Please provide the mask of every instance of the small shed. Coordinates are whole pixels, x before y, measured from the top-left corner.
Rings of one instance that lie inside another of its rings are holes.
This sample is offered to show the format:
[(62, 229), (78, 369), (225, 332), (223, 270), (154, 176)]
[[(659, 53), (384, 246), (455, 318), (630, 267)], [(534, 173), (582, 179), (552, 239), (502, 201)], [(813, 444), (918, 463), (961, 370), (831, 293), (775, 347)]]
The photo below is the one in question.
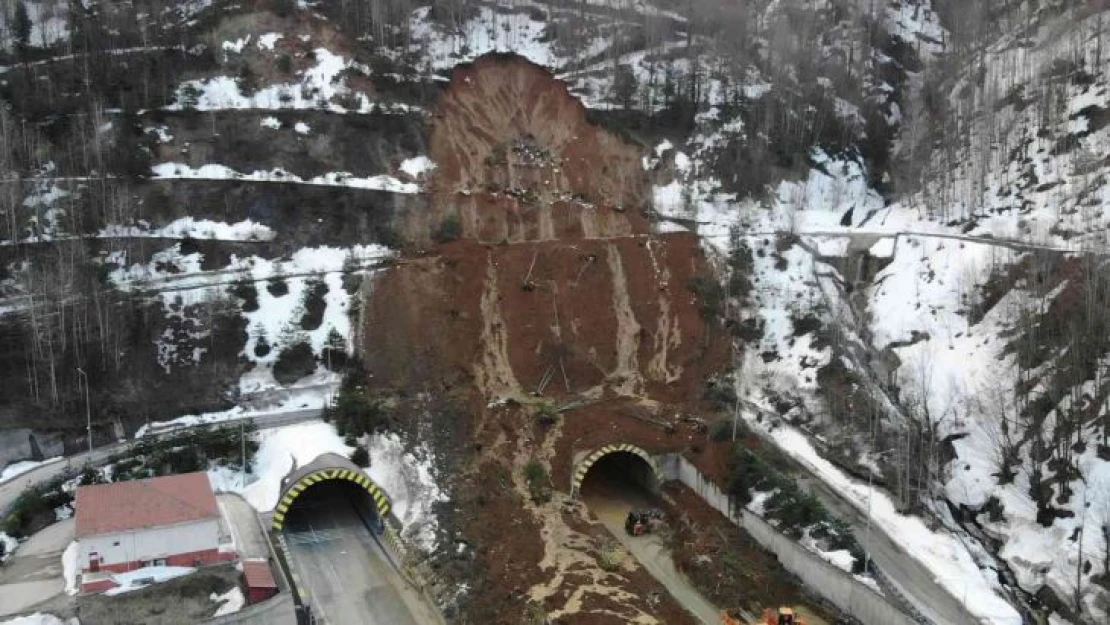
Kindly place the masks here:
[(267, 600), (278, 593), (278, 588), (271, 569), (269, 560), (258, 558), (256, 559), (244, 559), (242, 563), (244, 581), (247, 589), (247, 598), (250, 605)]

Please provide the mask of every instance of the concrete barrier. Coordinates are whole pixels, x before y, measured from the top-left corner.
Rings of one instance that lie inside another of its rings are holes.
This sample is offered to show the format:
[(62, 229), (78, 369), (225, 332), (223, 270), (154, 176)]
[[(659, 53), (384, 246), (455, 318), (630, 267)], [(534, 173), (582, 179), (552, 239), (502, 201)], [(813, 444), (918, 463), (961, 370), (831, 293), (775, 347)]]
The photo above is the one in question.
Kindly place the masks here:
[(783, 567), (801, 579), (804, 584), (842, 610), (867, 625), (914, 625), (914, 620), (889, 599), (779, 531), (762, 518), (744, 509), (734, 510), (730, 496), (722, 491), (685, 458), (678, 454), (667, 454), (657, 457), (657, 463), (666, 479), (679, 481), (691, 489), (708, 504), (745, 530), (763, 547), (775, 553)]

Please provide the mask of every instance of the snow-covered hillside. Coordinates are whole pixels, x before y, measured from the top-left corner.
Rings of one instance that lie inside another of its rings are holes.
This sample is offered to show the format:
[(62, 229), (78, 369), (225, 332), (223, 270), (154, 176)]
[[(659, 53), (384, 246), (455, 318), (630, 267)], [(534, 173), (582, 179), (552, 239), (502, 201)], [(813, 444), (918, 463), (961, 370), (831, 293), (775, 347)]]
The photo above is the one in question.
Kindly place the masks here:
[[(684, 145), (661, 144), (646, 165), (661, 174), (654, 200), (665, 227), (696, 230), (724, 256), (739, 245), (750, 257), (752, 291), (737, 314), (759, 337), (745, 342), (741, 371), (741, 394), (805, 428), (821, 448), (854, 471), (866, 473), (879, 455), (893, 451), (896, 463), (919, 457), (929, 465), (928, 490), (953, 508), (934, 511), (949, 529), (961, 533), (956, 517), (997, 560), (975, 546), (969, 550), (999, 593), (1007, 582), (1043, 599), (1048, 588), (1067, 617), (1091, 623), (1107, 617), (1103, 574), (1108, 552), (1110, 454), (1105, 445), (1108, 413), (1106, 375), (1110, 350), (1102, 339), (1108, 205), (1106, 112), (1110, 90), (1100, 43), (1106, 35), (1101, 12), (1046, 12), (1029, 18), (1035, 26), (988, 46), (981, 71), (966, 70), (945, 87), (966, 128), (956, 141), (932, 151), (920, 170), (921, 189), (886, 199), (855, 158), (815, 151), (808, 160), (812, 169), (799, 180), (782, 181), (756, 201), (727, 193), (712, 169), (712, 149), (731, 133), (744, 137), (743, 123), (703, 123)], [(904, 421), (950, 448), (907, 450), (920, 443), (896, 436)], [(906, 156), (929, 120), (906, 117), (898, 148)], [(910, 480), (888, 466), (886, 478)], [(879, 425), (858, 412), (880, 413)], [(842, 384), (830, 387), (835, 372)]]
[[(643, 0), (419, 2), (404, 3), (310, 2), (203, 2), (158, 4), (141, 17), (94, 0), (72, 15), (53, 2), (26, 2), (33, 27), (22, 59), (17, 58), (7, 2), (0, 14), (0, 139), (0, 329), (19, 338), (0, 365), (19, 401), (0, 407), (0, 419), (47, 412), (64, 419), (82, 399), (73, 367), (95, 359), (107, 415), (137, 416), (152, 396), (189, 378), (208, 393), (180, 413), (262, 410), (303, 400), (321, 404), (336, 381), (325, 354), (358, 345), (363, 277), (427, 244), (398, 234), (398, 215), (427, 214), (436, 164), (427, 157), (426, 130), (436, 124), (436, 96), (454, 67), (489, 53), (516, 53), (552, 70), (590, 110), (590, 117), (640, 145), (657, 231), (694, 231), (717, 259), (731, 299), (724, 309), (737, 342), (736, 384), (753, 424), (801, 458), (819, 451), (818, 471), (856, 502), (864, 500), (869, 476), (887, 492), (876, 516), (915, 553), (980, 617), (1011, 624), (1034, 609), (1061, 622), (1104, 622), (1110, 611), (1110, 274), (1106, 252), (1110, 237), (1110, 75), (1102, 44), (1110, 29), (1106, 2), (968, 3), (951, 0), (697, 0), (683, 4)], [(379, 453), (404, 457), (395, 440), (378, 439)]]

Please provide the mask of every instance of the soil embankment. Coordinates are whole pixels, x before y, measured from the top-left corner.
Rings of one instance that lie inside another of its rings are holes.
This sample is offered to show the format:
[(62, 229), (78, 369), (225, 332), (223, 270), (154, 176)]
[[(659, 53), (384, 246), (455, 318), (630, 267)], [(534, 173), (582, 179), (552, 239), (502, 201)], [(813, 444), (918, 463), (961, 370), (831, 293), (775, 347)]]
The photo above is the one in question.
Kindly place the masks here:
[[(573, 454), (618, 441), (641, 445), (654, 452), (686, 450), (704, 440), (704, 432), (681, 416), (702, 413), (701, 397), (706, 377), (727, 365), (728, 346), (723, 329), (704, 319), (688, 283), (709, 269), (695, 236), (653, 233), (644, 213), (649, 183), (640, 164), (640, 151), (586, 121), (585, 110), (550, 73), (521, 59), (490, 55), (458, 70), (442, 95), (429, 138), (430, 154), (437, 164), (425, 207), (411, 206), (398, 214), (395, 228), (410, 240), (427, 244), (452, 221), (458, 238), (406, 257), (376, 279), (364, 306), (363, 347), (371, 389), (394, 397), (399, 413), (413, 397), (450, 396), (468, 423), (451, 425), (466, 436), (456, 442), (452, 517), (457, 543), (471, 547), (476, 562), (441, 562), (440, 574), (468, 582), (464, 622), (522, 623), (543, 614), (565, 623), (693, 623), (693, 618), (634, 559), (612, 571), (598, 561), (611, 539), (608, 531), (567, 495)], [(524, 466), (539, 462), (544, 474), (525, 476)]]

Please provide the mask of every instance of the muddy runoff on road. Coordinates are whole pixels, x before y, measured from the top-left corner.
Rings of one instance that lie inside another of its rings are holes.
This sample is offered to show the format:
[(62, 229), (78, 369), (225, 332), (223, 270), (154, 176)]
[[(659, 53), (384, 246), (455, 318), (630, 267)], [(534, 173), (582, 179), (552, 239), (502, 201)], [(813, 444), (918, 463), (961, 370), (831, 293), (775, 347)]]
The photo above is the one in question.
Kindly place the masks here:
[(625, 550), (658, 581), (677, 602), (703, 625), (717, 625), (720, 621), (720, 610), (704, 597), (676, 567), (666, 542), (666, 532), (673, 531), (666, 526), (665, 516), (660, 525), (653, 525), (641, 535), (631, 535), (627, 522), (629, 514), (661, 510), (660, 491), (651, 466), (639, 456), (626, 452), (616, 452), (603, 457), (590, 468), (581, 486), (580, 495), (590, 512), (607, 528), (621, 548)]

